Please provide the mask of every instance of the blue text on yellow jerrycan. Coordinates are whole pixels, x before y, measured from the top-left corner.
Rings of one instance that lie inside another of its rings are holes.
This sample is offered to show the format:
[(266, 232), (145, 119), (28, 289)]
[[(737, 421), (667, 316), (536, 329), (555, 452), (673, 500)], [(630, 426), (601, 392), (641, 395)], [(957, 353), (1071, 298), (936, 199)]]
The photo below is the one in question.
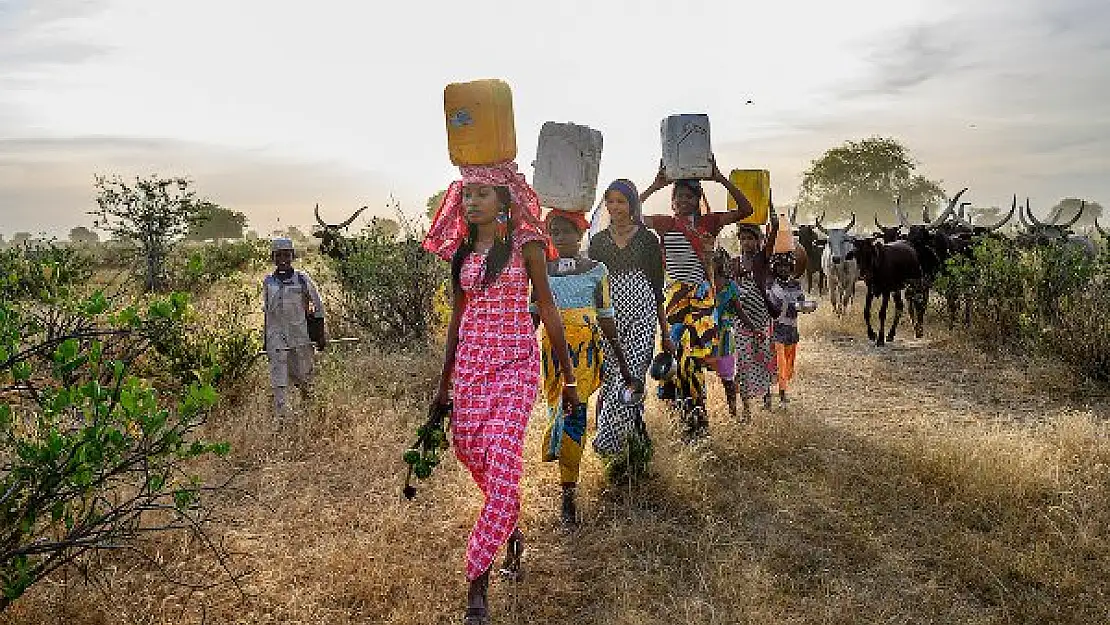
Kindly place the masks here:
[(456, 165), (485, 165), (515, 160), (517, 151), (511, 89), (507, 83), (496, 79), (484, 79), (470, 82), (448, 84), (444, 91), (444, 106), (449, 152), (452, 163)]

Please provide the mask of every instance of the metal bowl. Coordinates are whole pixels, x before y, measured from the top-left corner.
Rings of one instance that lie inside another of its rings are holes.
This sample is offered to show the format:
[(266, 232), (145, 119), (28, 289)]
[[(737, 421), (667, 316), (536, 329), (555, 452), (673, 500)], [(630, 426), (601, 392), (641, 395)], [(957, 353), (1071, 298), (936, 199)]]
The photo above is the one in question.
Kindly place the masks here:
[(818, 302), (815, 300), (804, 300), (797, 305), (797, 307), (799, 312), (804, 313), (811, 313), (816, 311), (818, 307)]

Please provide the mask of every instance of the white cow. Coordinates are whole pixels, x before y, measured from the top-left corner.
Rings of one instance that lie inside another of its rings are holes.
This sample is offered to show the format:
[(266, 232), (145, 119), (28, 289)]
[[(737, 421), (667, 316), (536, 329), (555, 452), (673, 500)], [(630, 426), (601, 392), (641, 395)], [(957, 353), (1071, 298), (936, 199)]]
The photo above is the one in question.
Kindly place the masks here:
[(851, 236), (847, 233), (855, 224), (855, 215), (853, 212), (849, 224), (842, 228), (826, 228), (821, 225), (819, 217), (815, 223), (815, 227), (828, 238), (821, 259), (821, 266), (827, 278), (830, 299), (833, 311), (837, 314), (845, 314), (852, 301), (858, 276), (858, 267), (854, 255), (854, 248)]

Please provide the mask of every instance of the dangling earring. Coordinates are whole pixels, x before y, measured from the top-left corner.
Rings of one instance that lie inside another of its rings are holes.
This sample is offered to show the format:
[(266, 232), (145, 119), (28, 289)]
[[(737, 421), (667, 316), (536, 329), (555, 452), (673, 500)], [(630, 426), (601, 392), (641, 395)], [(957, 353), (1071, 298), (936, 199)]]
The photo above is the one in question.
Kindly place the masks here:
[(507, 212), (503, 212), (498, 215), (497, 220), (496, 236), (497, 242), (503, 244), (507, 241), (508, 235), (508, 224), (509, 218)]
[(466, 238), (466, 246), (473, 247), (475, 243), (475, 237), (476, 229), (473, 227), (468, 227), (468, 232)]

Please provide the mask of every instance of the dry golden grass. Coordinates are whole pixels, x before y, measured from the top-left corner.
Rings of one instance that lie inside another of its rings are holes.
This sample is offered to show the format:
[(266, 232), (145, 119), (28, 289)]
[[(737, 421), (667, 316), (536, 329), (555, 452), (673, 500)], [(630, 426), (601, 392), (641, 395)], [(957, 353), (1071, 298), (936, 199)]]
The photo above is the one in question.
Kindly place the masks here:
[[(677, 443), (668, 418), (649, 399), (649, 423), (658, 445), (653, 477), (639, 484), (606, 484), (597, 458), (587, 456), (580, 495), (583, 526), (571, 534), (558, 529), (557, 468), (537, 462), (542, 425), (537, 417), (529, 428), (522, 522), (528, 536), (527, 577), (522, 583), (495, 582), (490, 592), (495, 623), (764, 623), (1110, 623), (1110, 547), (1107, 543), (1109, 449), (1106, 405), (1050, 367), (1019, 370), (931, 331), (924, 340), (902, 339), (882, 350), (863, 339), (858, 301), (850, 319), (840, 320), (823, 311), (804, 319), (796, 398), (787, 411), (762, 412), (747, 426), (728, 422), (718, 384), (711, 378), (712, 437), (696, 447)], [(464, 595), (461, 552), (479, 504), (477, 492), (456, 460), (447, 460), (411, 503), (399, 497), (404, 472), (399, 458), (422, 416), (438, 367), (438, 353), (385, 357), (365, 350), (326, 355), (318, 394), (320, 401), (293, 424), (278, 425), (268, 414), (269, 398), (261, 366), (249, 392), (215, 418), (208, 435), (230, 441), (243, 492), (229, 497), (218, 534), (235, 554), (234, 570), (253, 572), (243, 580), (246, 600), (231, 587), (194, 595), (166, 583), (153, 567), (118, 556), (98, 586), (57, 578), (37, 586), (2, 617), (0, 624), (245, 623), (322, 624), (459, 622)], [(217, 574), (201, 547), (167, 539), (161, 545), (170, 570), (184, 572), (190, 567)], [(225, 475), (231, 468), (214, 464), (205, 470)]]

